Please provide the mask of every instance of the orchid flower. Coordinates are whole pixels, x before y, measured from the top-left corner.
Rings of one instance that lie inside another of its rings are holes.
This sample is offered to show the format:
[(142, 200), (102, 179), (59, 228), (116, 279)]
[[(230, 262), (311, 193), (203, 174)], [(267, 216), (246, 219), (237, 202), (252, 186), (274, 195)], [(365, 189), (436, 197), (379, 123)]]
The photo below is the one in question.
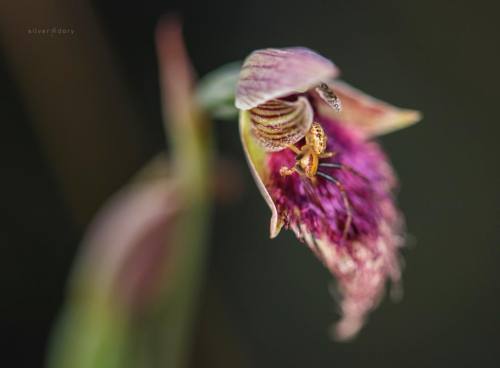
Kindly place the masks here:
[(206, 243), (211, 204), (210, 169), (212, 159), (211, 122), (195, 99), (193, 68), (184, 45), (180, 23), (176, 18), (167, 17), (159, 22), (156, 33), (159, 72), (165, 133), (170, 142), (170, 155), (160, 154), (141, 169), (134, 179), (105, 203), (91, 224), (82, 242), (69, 285), (67, 301), (54, 331), (49, 350), (47, 366), (53, 368), (89, 368), (145, 367), (158, 366), (179, 368), (189, 364), (193, 341), (193, 328), (206, 266)]
[(393, 194), (397, 181), (388, 159), (372, 137), (411, 125), (421, 119), (417, 111), (400, 109), (373, 98), (337, 79), (339, 71), (331, 61), (306, 48), (289, 48), (285, 49), (266, 49), (255, 51), (245, 60), (240, 72), (236, 90), (235, 107), (240, 110), (240, 134), (250, 168), (259, 189), (271, 210), (270, 237), (275, 238), (283, 228), (292, 230), (301, 242), (305, 243), (337, 279), (342, 317), (335, 329), (335, 336), (341, 340), (350, 339), (356, 335), (364, 323), (367, 313), (378, 305), (388, 279), (396, 283), (401, 279), (397, 252), (403, 241), (403, 219), (395, 204)]

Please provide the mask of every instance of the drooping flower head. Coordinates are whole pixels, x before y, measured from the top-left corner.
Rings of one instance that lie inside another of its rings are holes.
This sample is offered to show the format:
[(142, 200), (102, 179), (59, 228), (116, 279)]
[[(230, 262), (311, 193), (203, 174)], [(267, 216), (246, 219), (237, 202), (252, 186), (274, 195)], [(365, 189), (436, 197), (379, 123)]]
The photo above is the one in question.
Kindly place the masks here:
[(368, 312), (376, 306), (382, 295), (388, 278), (395, 282), (399, 281), (398, 247), (402, 245), (402, 217), (395, 205), (393, 195), (397, 182), (387, 158), (378, 144), (370, 139), (374, 136), (407, 126), (420, 120), (419, 112), (409, 110), (402, 110), (368, 96), (341, 81), (334, 79), (340, 74), (332, 62), (306, 48), (266, 49), (253, 52), (245, 61), (241, 70), (236, 93), (236, 106), (240, 111), (240, 133), (249, 164), (258, 187), (272, 211), (270, 234), (273, 239), (284, 228), (292, 230), (314, 253), (337, 279), (342, 317), (335, 330), (338, 339), (348, 339), (354, 336), (362, 326)]

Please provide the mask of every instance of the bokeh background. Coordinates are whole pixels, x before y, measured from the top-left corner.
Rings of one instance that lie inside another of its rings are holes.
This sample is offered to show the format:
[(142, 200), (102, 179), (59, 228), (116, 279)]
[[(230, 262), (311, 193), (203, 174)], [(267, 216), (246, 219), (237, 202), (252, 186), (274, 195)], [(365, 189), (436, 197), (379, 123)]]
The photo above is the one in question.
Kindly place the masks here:
[[(1, 367), (41, 367), (50, 330), (63, 302), (65, 283), (86, 225), (103, 201), (164, 146), (153, 32), (160, 15), (174, 11), (183, 17), (188, 50), (199, 76), (229, 61), (240, 60), (255, 48), (301, 45), (309, 47), (334, 60), (350, 83), (396, 105), (422, 110), (425, 119), (416, 126), (381, 138), (402, 181), (399, 202), (407, 217), (410, 245), (405, 249), (404, 298), (397, 304), (386, 298), (357, 339), (349, 343), (334, 343), (328, 339), (328, 327), (339, 316), (326, 289), (332, 278), (307, 249), (286, 232), (273, 241), (268, 239), (268, 222), (270, 214), (247, 171), (235, 123), (216, 124), (219, 153), (232, 161), (238, 175), (232, 184), (242, 193), (231, 201), (217, 205), (213, 220), (208, 273), (198, 320), (193, 367), (385, 367), (500, 366), (500, 197), (499, 144), (500, 26), (496, 1), (285, 1), (49, 1), (16, 1), (0, 3), (0, 120), (1, 183), (0, 280), (2, 300), (0, 305)], [(75, 30), (73, 35), (50, 36), (27, 34), (30, 27), (49, 28), (54, 26)]]

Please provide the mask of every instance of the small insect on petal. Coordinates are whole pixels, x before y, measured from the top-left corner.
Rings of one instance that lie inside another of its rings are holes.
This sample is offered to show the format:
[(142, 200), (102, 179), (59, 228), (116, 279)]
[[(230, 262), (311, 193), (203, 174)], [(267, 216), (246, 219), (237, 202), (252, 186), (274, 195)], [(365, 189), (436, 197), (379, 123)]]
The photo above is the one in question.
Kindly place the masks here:
[(336, 79), (338, 71), (332, 62), (304, 47), (283, 49), (266, 49), (253, 52), (244, 62), (237, 85), (235, 105), (240, 111), (240, 132), (244, 150), (252, 173), (259, 189), (271, 210), (270, 235), (275, 238), (282, 228), (291, 230), (306, 244), (337, 279), (341, 318), (335, 329), (336, 338), (344, 341), (353, 338), (363, 326), (369, 312), (376, 308), (384, 293), (386, 280), (390, 279), (397, 284), (400, 279), (398, 252), (403, 226), (403, 219), (394, 202), (393, 194), (397, 181), (387, 158), (377, 143), (368, 138), (413, 124), (421, 118), (417, 111), (398, 108), (369, 96)]
[[(421, 119), (421, 114), (417, 111), (406, 109), (402, 109), (377, 99), (339, 80), (328, 82), (328, 90), (335, 90), (335, 94), (342, 102), (342, 111), (334, 111), (323, 104), (317, 104), (317, 108), (318, 114), (329, 117), (355, 129), (367, 138), (389, 133), (396, 130), (401, 129), (416, 123)], [(320, 86), (316, 90), (321, 98), (326, 101), (323, 95)]]
[(342, 106), (341, 101), (338, 97), (334, 92), (326, 83), (322, 82), (322, 84), (321, 82), (317, 88), (316, 86), (316, 91), (319, 95), (328, 105), (334, 109), (339, 112), (342, 110)]

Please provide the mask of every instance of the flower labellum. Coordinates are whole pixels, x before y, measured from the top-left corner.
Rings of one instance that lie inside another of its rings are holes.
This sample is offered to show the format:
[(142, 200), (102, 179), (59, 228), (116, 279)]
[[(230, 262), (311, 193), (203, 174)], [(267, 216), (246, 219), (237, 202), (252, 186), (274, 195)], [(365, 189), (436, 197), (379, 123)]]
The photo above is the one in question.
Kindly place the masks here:
[(362, 326), (369, 311), (376, 307), (384, 291), (387, 279), (399, 282), (398, 248), (402, 245), (403, 219), (394, 203), (393, 192), (397, 184), (392, 168), (379, 145), (369, 138), (413, 124), (421, 118), (417, 111), (400, 109), (373, 98), (336, 79), (339, 72), (332, 62), (306, 48), (288, 48), (284, 49), (266, 49), (253, 52), (244, 62), (237, 85), (235, 105), (240, 111), (240, 134), (249, 165), (258, 187), (272, 211), (270, 234), (273, 239), (284, 228), (292, 230), (301, 241), (305, 242), (337, 279), (341, 298), (340, 305), (342, 317), (335, 330), (335, 336), (342, 341), (354, 337)]

